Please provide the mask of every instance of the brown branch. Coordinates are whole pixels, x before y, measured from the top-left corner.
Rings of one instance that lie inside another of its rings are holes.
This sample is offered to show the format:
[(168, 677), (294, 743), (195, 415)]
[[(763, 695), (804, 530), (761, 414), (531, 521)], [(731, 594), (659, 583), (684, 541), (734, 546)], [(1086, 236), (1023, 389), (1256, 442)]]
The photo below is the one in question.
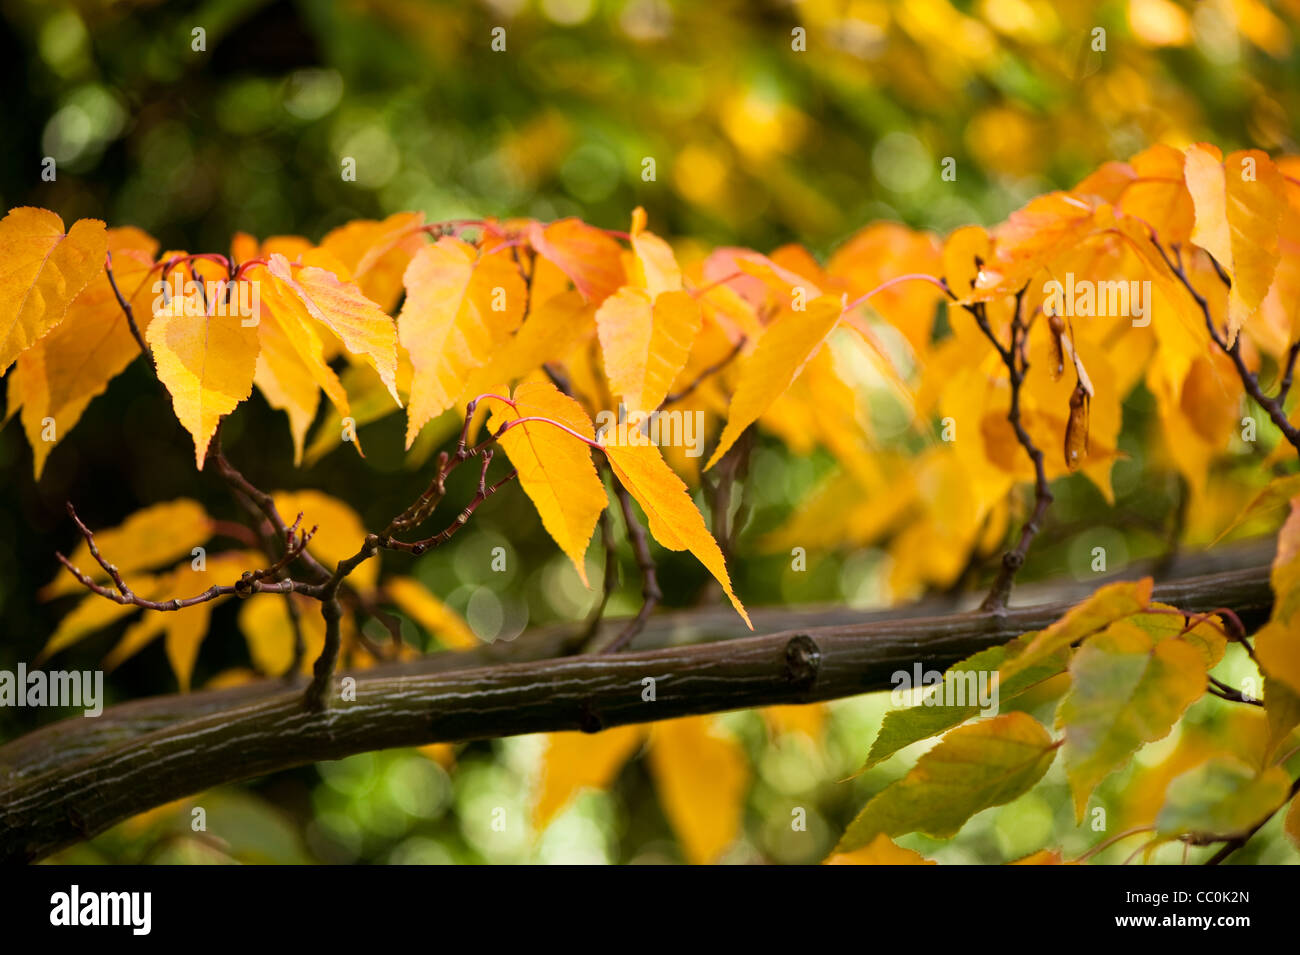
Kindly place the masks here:
[(150, 357), (150, 350), (143, 336), (135, 319), (133, 309), (121, 292), (116, 282), (112, 266), (112, 254), (110, 250), (106, 254), (105, 271), (110, 285), (119, 305), (125, 316), (131, 333), (144, 356)]
[[(1212, 856), (1203, 864), (1207, 865), (1218, 865), (1243, 846), (1276, 814), (1276, 809), (1258, 822), (1246, 832), (1229, 840)], [(1300, 793), (1300, 776), (1291, 785), (1287, 799), (1281, 804), (1285, 806)]]
[[(757, 636), (608, 656), (575, 656), (473, 668), (456, 668), (457, 659), (479, 660), (516, 649), (490, 647), (356, 672), (356, 701), (334, 705), (327, 713), (304, 711), (299, 691), (273, 679), (249, 686), (127, 703), (106, 709), (99, 719), (71, 718), (0, 747), (0, 861), (31, 861), (100, 832), (141, 811), (215, 786), (309, 763), (384, 748), (562, 730), (587, 730), (773, 704), (827, 700), (893, 687), (892, 673), (918, 662), (939, 669), (986, 648), (1051, 625), (1071, 604), (1055, 603), (991, 614), (958, 614), (801, 628)], [(1200, 613), (1226, 603), (1250, 620), (1264, 620), (1272, 603), (1267, 566), (1157, 585), (1154, 599)], [(683, 616), (683, 625), (701, 639), (698, 621), (711, 619), (711, 609)], [(643, 700), (643, 678), (657, 680), (655, 701)], [(846, 611), (836, 607), (821, 618), (841, 618)], [(719, 614), (720, 627), (735, 626)]]
[(597, 634), (610, 598), (618, 585), (619, 575), (618, 555), (613, 533), (613, 523), (609, 515), (609, 508), (603, 508), (599, 518), (604, 561), (601, 595), (589, 614), (580, 645), (588, 644)]
[(602, 649), (601, 653), (613, 653), (623, 648), (639, 634), (662, 597), (658, 583), (655, 563), (651, 554), (645, 530), (635, 516), (630, 495), (616, 476), (611, 475), (614, 490), (619, 503), (638, 566), (641, 571), (643, 584), (642, 588), (643, 602), (640, 611), (624, 628), (617, 637)]
[(1029, 549), (1040, 528), (1053, 499), (1046, 475), (1044, 454), (1034, 443), (1021, 421), (1020, 394), (1025, 375), (1029, 368), (1024, 349), (1027, 330), (1022, 320), (1022, 307), (1025, 287), (1016, 293), (1009, 347), (1003, 347), (989, 324), (984, 303), (964, 306), (974, 316), (980, 329), (996, 349), (1009, 375), (1011, 392), (1010, 405), (1007, 417), (1020, 444), (1032, 462), (1035, 473), (1035, 506), (1030, 516), (1022, 526), (1018, 543), (1015, 548), (1004, 553), (998, 574), (980, 609), (997, 613), (1005, 609), (1015, 577), (1025, 561)]
[[(1158, 240), (1152, 235), (1151, 242), (1175, 276), (1191, 296), (1201, 311), (1208, 331), (1213, 341), (1231, 360), (1246, 391), (1293, 446), (1300, 452), (1300, 431), (1291, 425), (1282, 406), (1282, 402), (1290, 386), (1291, 373), (1296, 359), (1295, 346), (1289, 352), (1283, 386), (1277, 398), (1271, 398), (1264, 394), (1256, 374), (1247, 367), (1240, 348), (1240, 336), (1229, 345), (1215, 323), (1207, 300), (1195, 287), (1187, 274), (1180, 250), (1175, 246), (1177, 261), (1172, 261)], [(1230, 289), (1232, 281), (1218, 262), (1206, 253), (1220, 280)]]

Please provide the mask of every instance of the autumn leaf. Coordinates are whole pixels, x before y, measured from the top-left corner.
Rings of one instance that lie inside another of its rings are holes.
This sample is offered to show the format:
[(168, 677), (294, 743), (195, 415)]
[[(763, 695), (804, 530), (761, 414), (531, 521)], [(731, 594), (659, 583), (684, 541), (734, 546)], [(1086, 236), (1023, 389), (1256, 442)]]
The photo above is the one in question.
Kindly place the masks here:
[(647, 729), (639, 724), (610, 728), (597, 733), (565, 732), (548, 734), (542, 758), (538, 794), (533, 807), (532, 821), (535, 828), (542, 829), (584, 789), (605, 790), (610, 786), (621, 768), (640, 748), (647, 734)]
[(1195, 207), (1195, 225), (1190, 240), (1210, 253), (1233, 279), (1228, 301), (1228, 344), (1232, 345), (1242, 324), (1254, 313), (1270, 289), (1279, 259), (1279, 233), (1284, 193), (1283, 176), (1265, 152), (1254, 150), (1232, 153), (1220, 163), (1218, 149), (1201, 143), (1188, 147), (1185, 158), (1185, 179)]
[[(355, 556), (367, 532), (361, 518), (352, 507), (336, 498), (314, 490), (276, 491), (272, 496), (277, 510), (286, 524), (292, 524), (299, 512), (304, 515), (301, 525), (303, 529), (317, 528), (308, 546), (308, 552), (332, 571), (340, 561)], [(376, 584), (379, 570), (378, 561), (362, 562), (348, 577), (348, 582), (364, 592), (373, 590)]]
[(716, 578), (735, 609), (752, 629), (748, 614), (733, 591), (722, 552), (690, 497), (684, 484), (664, 461), (658, 450), (650, 445), (619, 445), (606, 443), (604, 447), (610, 465), (618, 479), (642, 508), (648, 518), (651, 534), (661, 545), (671, 550), (690, 550)]
[(751, 354), (745, 359), (741, 367), (727, 422), (717, 445), (705, 468), (709, 469), (720, 459), (739, 437), (791, 384), (837, 324), (844, 308), (842, 301), (832, 296), (822, 296), (810, 303), (806, 311), (784, 311), (766, 330)]
[(687, 862), (691, 864), (707, 864), (715, 861), (740, 833), (745, 793), (750, 783), (750, 771), (744, 750), (735, 739), (716, 728), (716, 720), (710, 716), (697, 716), (652, 723), (647, 758), (661, 806), (678, 839)]
[(1053, 761), (1057, 746), (1043, 726), (1025, 713), (1014, 712), (955, 728), (921, 758), (906, 776), (885, 788), (868, 803), (849, 826), (836, 848), (837, 853), (851, 852), (871, 843), (880, 834), (892, 837), (918, 831), (939, 839), (954, 836), (971, 816), (987, 808), (1010, 802), (1036, 785)]
[(1128, 760), (1139, 746), (1165, 737), (1188, 706), (1202, 695), (1206, 685), (1206, 661), (1198, 648), (1176, 637), (1157, 641), (1135, 624), (1120, 620), (1084, 642), (1070, 663), (1071, 687), (1057, 710), (1057, 725), (1065, 730), (1063, 757), (1075, 802), (1076, 819), (1082, 822), (1090, 796), (1098, 783)]
[(659, 408), (686, 361), (702, 323), (700, 308), (691, 294), (680, 291), (668, 291), (654, 298), (644, 289), (628, 286), (606, 299), (596, 313), (595, 319), (610, 385), (630, 411), (647, 414)]
[(1224, 839), (1243, 834), (1282, 805), (1289, 795), (1290, 780), (1283, 766), (1272, 766), (1259, 773), (1232, 756), (1217, 756), (1173, 779), (1167, 791), (1165, 803), (1156, 820), (1156, 830), (1161, 836), (1172, 837), (1192, 833)]
[(1150, 602), (1153, 584), (1151, 577), (1134, 582), (1121, 582), (1105, 585), (1088, 598), (1073, 607), (1060, 619), (1036, 635), (1021, 652), (1007, 660), (1001, 670), (1001, 678), (1005, 680), (1060, 650), (1093, 633), (1099, 632), (1115, 621), (1132, 615), (1146, 608)]
[(211, 316), (196, 314), (184, 306), (185, 299), (177, 297), (155, 314), (145, 335), (154, 357), (157, 375), (171, 394), (176, 417), (194, 439), (196, 468), (202, 470), (210, 442), (222, 417), (230, 413), (251, 394), (259, 347), (256, 327), (247, 327), (239, 316)]
[(104, 266), (107, 241), (104, 222), (90, 219), (78, 220), (67, 233), (61, 218), (52, 212), (32, 207), (12, 209), (0, 222), (0, 260), (5, 264), (0, 273), (0, 374), (6, 372), (20, 353), (38, 341), (63, 320), (69, 305)]
[(414, 369), (405, 442), (408, 450), (426, 422), (453, 405), (472, 371), (486, 363), (494, 348), (501, 345), (522, 321), (525, 295), (523, 281), (509, 257), (500, 253), (479, 255), (471, 245), (453, 237), (443, 237), (435, 244), (424, 247), (410, 263), (404, 277), (408, 295), (397, 320), (401, 345), (409, 352)]
[[(962, 705), (949, 703), (939, 686), (928, 692), (920, 703), (886, 713), (863, 768), (869, 769), (909, 745), (942, 733), (979, 714), (978, 681), (982, 673), (994, 678), (1003, 662), (1017, 653), (1034, 635), (1030, 634), (1015, 639), (1008, 644), (989, 648), (951, 666), (944, 675), (951, 674), (953, 685), (967, 688), (967, 699), (973, 701)], [(1028, 690), (1065, 671), (1068, 661), (1067, 651), (1061, 650), (997, 683), (997, 705), (1001, 706)]]
[(594, 428), (583, 407), (546, 380), (538, 379), (521, 383), (513, 394), (513, 408), (494, 401), (489, 427), (494, 433), (519, 418), (542, 418), (546, 421), (525, 421), (506, 430), (498, 441), (519, 473), (519, 481), (537, 509), (545, 528), (571, 561), (586, 586), (585, 553), (599, 516), (608, 503), (604, 485), (597, 473), (588, 446), (548, 422), (555, 421), (591, 442), (595, 440)]
[(900, 847), (887, 836), (880, 833), (871, 843), (853, 851), (834, 854), (824, 861), (824, 865), (936, 865), (934, 861), (927, 859), (916, 851)]
[(271, 274), (299, 298), (312, 318), (330, 330), (352, 354), (364, 358), (376, 371), (399, 407), (401, 403), (396, 387), (396, 355), (397, 333), (393, 320), (361, 292), (355, 282), (341, 280), (335, 273), (315, 265), (293, 268), (284, 256), (277, 253), (270, 256), (268, 267)]
[(535, 222), (529, 225), (528, 239), (535, 251), (563, 271), (573, 282), (578, 291), (590, 302), (600, 303), (625, 283), (625, 277), (621, 259), (621, 249), (616, 241), (604, 232), (575, 218), (565, 218), (545, 226)]

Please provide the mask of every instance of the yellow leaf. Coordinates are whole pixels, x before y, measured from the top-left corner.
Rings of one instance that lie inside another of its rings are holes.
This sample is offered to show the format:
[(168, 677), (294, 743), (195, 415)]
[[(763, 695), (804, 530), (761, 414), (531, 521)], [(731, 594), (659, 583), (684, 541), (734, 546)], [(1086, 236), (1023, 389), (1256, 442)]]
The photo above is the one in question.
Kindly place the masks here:
[(777, 734), (801, 733), (814, 743), (820, 743), (824, 734), (827, 716), (826, 704), (815, 703), (813, 704), (796, 704), (769, 706), (761, 710), (764, 719), (771, 731)]
[[(258, 595), (243, 602), (238, 615), (238, 625), (245, 638), (251, 659), (257, 671), (265, 675), (278, 677), (285, 674), (293, 660), (294, 636), (293, 622), (285, 598), (270, 595)], [(304, 644), (304, 651), (300, 672), (309, 673), (324, 644), (324, 629), (319, 602), (299, 595), (290, 595), (297, 613)]]
[(1133, 615), (1150, 605), (1153, 581), (1150, 577), (1134, 582), (1119, 582), (1103, 586), (1088, 598), (1073, 607), (1060, 619), (1034, 636), (1025, 649), (1002, 665), (1000, 675), (1002, 680), (1089, 635), (1103, 630), (1113, 622)]
[[(35, 659), (38, 664), (58, 652), (134, 613), (138, 608), (129, 604), (120, 604), (93, 593), (87, 593), (74, 609), (60, 620), (59, 624)], [(135, 594), (146, 599), (161, 599), (165, 596), (173, 596), (164, 590), (170, 581), (170, 575), (144, 577), (137, 575), (129, 580)]]
[[(95, 532), (96, 544), (102, 555), (117, 567), (133, 586), (130, 575), (137, 571), (153, 569), (181, 558), (190, 558), (192, 549), (206, 542), (213, 532), (212, 521), (198, 502), (181, 497), (172, 501), (147, 507), (135, 512), (120, 525)], [(72, 563), (97, 582), (108, 583), (109, 577), (92, 557), (86, 541), (82, 540), (69, 556)], [(62, 569), (39, 593), (40, 599), (45, 600), (64, 594), (84, 591), (82, 585)]]
[(594, 734), (578, 732), (548, 733), (546, 748), (542, 757), (539, 794), (533, 809), (533, 826), (541, 830), (583, 789), (607, 790), (622, 767), (641, 745), (646, 735), (646, 729), (638, 724), (610, 728)]
[(301, 300), (310, 316), (333, 332), (351, 353), (364, 358), (376, 371), (397, 404), (401, 405), (396, 388), (396, 356), (397, 334), (393, 320), (361, 292), (355, 282), (342, 280), (335, 273), (314, 265), (298, 267), (296, 274), (285, 257), (277, 253), (270, 256), (268, 270)]
[(650, 445), (621, 445), (605, 444), (605, 452), (615, 475), (646, 513), (651, 534), (663, 546), (671, 550), (690, 550), (721, 584), (726, 595), (748, 626), (752, 629), (747, 612), (733, 591), (721, 549), (708, 530), (686, 487), (664, 461), (656, 448)]
[(408, 413), (406, 444), (408, 450), (424, 424), (453, 405), (473, 371), (486, 363), (492, 353), (521, 324), (525, 294), (523, 281), (509, 256), (502, 253), (479, 255), (473, 247), (457, 238), (443, 237), (435, 244), (424, 247), (410, 263), (403, 278), (408, 292), (397, 321), (402, 345), (409, 352), (414, 371)]
[(648, 414), (659, 408), (678, 374), (685, 365), (693, 344), (702, 326), (701, 309), (689, 293), (678, 291), (665, 293), (652, 300), (649, 292), (629, 286), (605, 300), (596, 313), (596, 325), (603, 352), (606, 372), (613, 390), (621, 396), (629, 411)]
[(1254, 313), (1270, 289), (1279, 259), (1279, 234), (1282, 210), (1286, 200), (1283, 177), (1268, 155), (1257, 149), (1233, 153), (1220, 163), (1218, 149), (1201, 143), (1187, 148), (1184, 169), (1187, 187), (1195, 205), (1195, 225), (1190, 239), (1211, 254), (1233, 279), (1228, 302), (1228, 343), (1232, 344), (1242, 323)]
[(458, 649), (478, 646), (480, 641), (459, 614), (429, 591), (423, 584), (411, 577), (394, 577), (384, 583), (384, 592), (397, 606), (430, 634), (436, 636), (447, 646)]
[(1293, 620), (1289, 625), (1273, 621), (1260, 628), (1255, 637), (1255, 650), (1261, 667), (1267, 676), (1285, 684), (1292, 693), (1300, 694), (1300, 636)]
[(661, 238), (645, 230), (646, 215), (643, 208), (634, 209), (630, 234), (634, 257), (634, 273), (628, 278), (647, 292), (652, 300), (667, 292), (680, 290), (682, 286), (682, 275), (671, 248)]
[(834, 854), (824, 861), (824, 865), (936, 865), (935, 861), (927, 859), (916, 851), (900, 847), (886, 835), (880, 833), (871, 843), (857, 850)]
[(681, 845), (685, 859), (691, 864), (707, 864), (715, 861), (739, 834), (750, 773), (744, 750), (735, 739), (716, 730), (714, 718), (699, 716), (654, 723), (650, 731), (650, 744), (647, 756), (661, 806)]
[[(141, 352), (105, 273), (100, 271), (71, 303), (62, 322), (18, 357), (16, 372), (21, 374), (22, 423), (33, 451), (35, 472), (38, 479), (48, 454), (77, 422), (87, 405)], [(108, 248), (113, 254), (114, 277), (126, 301), (132, 305), (137, 325), (143, 330), (153, 316), (147, 292), (156, 243), (137, 229), (129, 228), (108, 230)], [(53, 435), (47, 433), (45, 418), (54, 418)], [(15, 410), (11, 395), (10, 413)]]
[(471, 373), (458, 401), (461, 406), (502, 382), (512, 384), (550, 361), (562, 359), (594, 332), (594, 306), (586, 302), (576, 290), (568, 289), (533, 307), (517, 333), (490, 355), (488, 362)]
[(31, 207), (12, 209), (0, 222), (0, 313), (0, 375), (7, 371), (19, 354), (39, 340), (63, 320), (68, 306), (104, 266), (107, 243), (104, 223), (98, 220), (78, 220), (66, 234), (62, 219), (54, 213)]
[[(571, 561), (586, 585), (585, 554), (597, 521), (607, 504), (606, 490), (595, 468), (589, 447), (554, 426), (538, 421), (514, 425), (498, 441), (518, 472), (521, 485), (537, 509), (545, 528)], [(563, 425), (590, 441), (596, 439), (592, 423), (580, 405), (543, 378), (521, 383), (514, 392), (514, 409), (494, 401), (489, 427), (493, 434), (507, 423), (521, 418), (542, 417)]]
[[(332, 571), (340, 561), (352, 557), (359, 551), (366, 534), (365, 527), (355, 510), (340, 500), (314, 490), (278, 491), (273, 494), (274, 503), (285, 523), (291, 525), (299, 511), (303, 514), (301, 528), (305, 530), (316, 526), (317, 530), (308, 546), (308, 551)], [(358, 565), (348, 578), (348, 582), (362, 592), (373, 590), (378, 577), (379, 561), (373, 558)]]
[(193, 314), (187, 303), (192, 300), (177, 296), (156, 313), (145, 335), (154, 357), (158, 377), (170, 392), (176, 417), (194, 438), (196, 467), (202, 470), (211, 439), (222, 417), (232, 411), (251, 394), (258, 352), (257, 328), (244, 326), (239, 317)]
[(599, 303), (623, 285), (625, 280), (620, 247), (616, 241), (601, 230), (586, 224), (575, 218), (565, 218), (544, 227), (539, 223), (532, 223), (528, 230), (528, 238), (535, 251), (563, 271), (588, 302)]
[(361, 220), (350, 222), (330, 232), (321, 242), (321, 247), (345, 266), (363, 294), (387, 313), (394, 308), (402, 291), (402, 276), (411, 258), (427, 242), (418, 230), (423, 222), (423, 213), (404, 212), (392, 215), (381, 221)]
[(785, 311), (768, 327), (741, 368), (727, 423), (706, 469), (711, 468), (741, 435), (791, 384), (837, 324), (842, 312), (842, 301), (832, 296), (822, 296), (810, 303), (806, 311)]

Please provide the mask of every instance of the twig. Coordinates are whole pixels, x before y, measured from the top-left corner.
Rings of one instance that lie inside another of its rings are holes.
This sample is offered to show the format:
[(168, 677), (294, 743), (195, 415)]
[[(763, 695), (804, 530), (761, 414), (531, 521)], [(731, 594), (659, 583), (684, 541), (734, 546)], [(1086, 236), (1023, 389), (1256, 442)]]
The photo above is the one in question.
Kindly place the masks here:
[(615, 639), (602, 649), (602, 653), (613, 653), (624, 647), (640, 633), (650, 615), (663, 596), (658, 584), (655, 564), (651, 555), (645, 530), (635, 516), (629, 494), (620, 481), (614, 476), (613, 485), (625, 522), (638, 566), (642, 574), (643, 585), (642, 590), (643, 604), (636, 617), (628, 623)]
[(113, 292), (125, 316), (132, 335), (144, 355), (149, 358), (150, 350), (136, 322), (132, 307), (122, 294), (116, 282), (112, 266), (112, 254), (110, 250), (106, 254), (105, 272)]
[[(1275, 809), (1244, 833), (1227, 841), (1219, 850), (1203, 864), (1207, 865), (1218, 865), (1243, 846), (1273, 817), (1277, 810)], [(1286, 805), (1300, 793), (1300, 776), (1291, 785), (1287, 799), (1283, 801), (1282, 806)]]

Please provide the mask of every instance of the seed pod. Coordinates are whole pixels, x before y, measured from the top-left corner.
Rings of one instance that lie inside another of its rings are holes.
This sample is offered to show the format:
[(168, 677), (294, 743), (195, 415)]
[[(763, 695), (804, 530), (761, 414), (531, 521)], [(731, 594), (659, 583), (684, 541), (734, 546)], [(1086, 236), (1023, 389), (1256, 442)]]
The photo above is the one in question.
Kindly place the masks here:
[(1079, 383), (1072, 393), (1069, 402), (1069, 416), (1065, 434), (1064, 449), (1067, 468), (1072, 472), (1078, 469), (1087, 457), (1089, 441), (1089, 419), (1090, 397), (1083, 385)]
[(1051, 364), (1049, 370), (1051, 379), (1055, 381), (1059, 380), (1063, 372), (1065, 359), (1062, 339), (1066, 328), (1064, 320), (1061, 316), (1053, 314), (1048, 317), (1049, 329), (1051, 333)]

